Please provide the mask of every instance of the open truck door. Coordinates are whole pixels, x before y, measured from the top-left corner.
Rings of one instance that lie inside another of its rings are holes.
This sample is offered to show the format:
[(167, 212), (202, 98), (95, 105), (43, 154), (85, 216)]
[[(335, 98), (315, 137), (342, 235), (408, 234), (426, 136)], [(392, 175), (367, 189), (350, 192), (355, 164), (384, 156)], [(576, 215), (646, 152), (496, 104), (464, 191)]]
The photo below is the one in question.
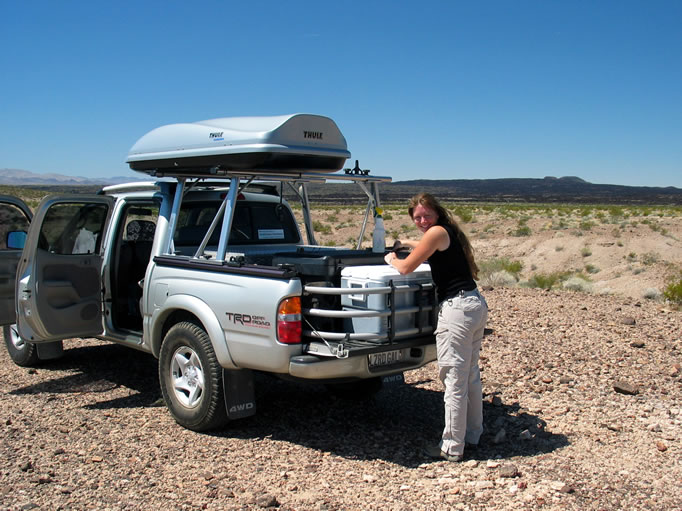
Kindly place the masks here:
[(103, 330), (102, 311), (102, 269), (103, 253), (107, 240), (103, 239), (107, 224), (110, 220), (114, 202), (110, 196), (82, 196), (50, 197), (42, 201), (31, 224), (18, 268), (16, 293), (18, 334), (24, 341), (37, 344), (74, 337), (89, 337), (101, 334)]
[(22, 200), (12, 196), (0, 195), (0, 323), (3, 327), (3, 336), (8, 353), (11, 359), (20, 366), (31, 366), (39, 360), (36, 346), (25, 342), (18, 334), (16, 322), (15, 301), (15, 294), (17, 267), (20, 260), (32, 217), (32, 213), (30, 209)]
[(15, 323), (15, 305), (14, 300), (15, 294), (16, 272), (25, 242), (32, 216), (30, 209), (22, 200), (11, 196), (0, 195), (0, 325), (7, 326)]

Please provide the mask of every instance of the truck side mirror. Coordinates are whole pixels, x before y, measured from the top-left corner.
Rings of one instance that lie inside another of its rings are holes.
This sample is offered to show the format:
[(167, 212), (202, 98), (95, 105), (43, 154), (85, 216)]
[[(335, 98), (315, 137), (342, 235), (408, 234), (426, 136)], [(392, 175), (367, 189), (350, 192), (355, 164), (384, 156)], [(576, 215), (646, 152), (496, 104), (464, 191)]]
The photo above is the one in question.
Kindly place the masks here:
[(23, 249), (26, 241), (27, 233), (24, 231), (10, 231), (7, 236), (7, 249)]

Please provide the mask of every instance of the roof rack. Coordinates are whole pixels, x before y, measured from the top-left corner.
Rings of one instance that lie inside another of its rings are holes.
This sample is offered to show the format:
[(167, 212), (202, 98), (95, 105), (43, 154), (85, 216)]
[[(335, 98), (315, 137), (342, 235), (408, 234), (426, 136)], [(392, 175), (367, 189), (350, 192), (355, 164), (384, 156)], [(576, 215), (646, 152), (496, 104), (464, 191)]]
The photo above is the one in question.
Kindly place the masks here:
[(325, 173), (311, 172), (290, 172), (282, 173), (247, 171), (222, 170), (212, 175), (200, 175), (193, 169), (174, 169), (170, 171), (159, 170), (149, 171), (152, 176), (162, 178), (167, 177), (177, 179), (181, 178), (203, 180), (205, 184), (225, 182), (235, 178), (248, 180), (252, 182), (258, 181), (281, 182), (279, 181), (290, 182), (323, 183), (327, 181), (347, 181), (369, 183), (391, 182), (392, 178), (388, 176), (377, 176), (368, 174)]
[(141, 181), (139, 182), (133, 182), (110, 185), (104, 187), (97, 193), (101, 195), (124, 192), (153, 190), (158, 190), (159, 186), (157, 181)]

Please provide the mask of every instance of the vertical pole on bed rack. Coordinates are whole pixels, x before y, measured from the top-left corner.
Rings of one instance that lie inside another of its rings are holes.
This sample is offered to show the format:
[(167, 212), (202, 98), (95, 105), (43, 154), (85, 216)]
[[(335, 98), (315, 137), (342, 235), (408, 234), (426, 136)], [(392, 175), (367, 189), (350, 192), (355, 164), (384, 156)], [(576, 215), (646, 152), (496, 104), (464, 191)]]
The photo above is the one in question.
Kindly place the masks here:
[(302, 211), (308, 244), (313, 245), (317, 245), (311, 216), (310, 211), (310, 205), (307, 190), (305, 183), (300, 183), (299, 194), (302, 206)]
[(230, 187), (225, 202), (225, 212), (223, 218), (219, 243), (216, 258), (219, 261), (225, 261), (225, 256), (230, 232), (233, 219), (235, 206), (238, 194), (239, 182), (239, 177), (232, 177), (230, 181)]
[(175, 231), (185, 187), (186, 178), (178, 178), (172, 207), (169, 222), (168, 233), (168, 237), (162, 250), (162, 254), (173, 254), (174, 251), (173, 238)]
[(361, 249), (364, 236), (368, 220), (372, 205), (371, 197), (368, 201), (366, 210), (360, 233), (358, 239), (356, 249), (359, 250)]

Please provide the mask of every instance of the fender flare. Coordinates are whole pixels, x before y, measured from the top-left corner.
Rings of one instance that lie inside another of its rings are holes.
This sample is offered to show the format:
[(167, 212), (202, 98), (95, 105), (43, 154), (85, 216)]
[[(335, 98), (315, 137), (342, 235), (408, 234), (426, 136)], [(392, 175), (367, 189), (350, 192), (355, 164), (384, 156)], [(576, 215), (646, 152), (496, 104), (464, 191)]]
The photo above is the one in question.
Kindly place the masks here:
[(203, 301), (195, 296), (178, 294), (169, 297), (164, 301), (163, 307), (154, 312), (152, 319), (151, 337), (152, 353), (158, 358), (163, 337), (164, 326), (168, 317), (175, 312), (182, 311), (192, 314), (200, 321), (210, 339), (219, 364), (226, 369), (238, 369), (231, 357), (224, 332), (213, 310)]

